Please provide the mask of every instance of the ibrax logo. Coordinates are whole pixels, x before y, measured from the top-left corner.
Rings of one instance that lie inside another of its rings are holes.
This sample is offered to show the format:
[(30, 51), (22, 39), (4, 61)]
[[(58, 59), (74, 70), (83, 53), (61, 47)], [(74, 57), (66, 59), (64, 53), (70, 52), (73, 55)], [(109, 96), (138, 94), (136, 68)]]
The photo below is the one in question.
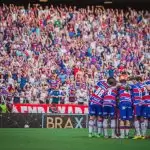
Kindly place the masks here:
[(85, 123), (86, 125), (85, 121), (86, 123), (86, 116), (76, 116), (66, 115), (68, 116), (64, 115), (65, 116), (61, 115), (55, 115), (57, 116), (53, 115), (55, 116), (46, 116), (46, 127), (49, 128), (84, 128), (86, 127)]

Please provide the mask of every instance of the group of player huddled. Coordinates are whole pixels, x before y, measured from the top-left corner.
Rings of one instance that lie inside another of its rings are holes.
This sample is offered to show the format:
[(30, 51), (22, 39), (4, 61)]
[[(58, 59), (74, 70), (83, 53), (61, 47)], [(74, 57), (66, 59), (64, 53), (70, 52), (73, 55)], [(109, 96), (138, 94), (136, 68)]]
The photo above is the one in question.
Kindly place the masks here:
[[(134, 120), (135, 134), (136, 135), (132, 138), (135, 139), (145, 139), (148, 125), (148, 121), (150, 118), (150, 80), (145, 81), (143, 82), (141, 77), (137, 76), (139, 77), (131, 77), (127, 79), (123, 78), (120, 78), (120, 82), (118, 84), (114, 78), (108, 78), (107, 81), (102, 81), (104, 80), (99, 81), (95, 87), (95, 91), (92, 94), (89, 101), (89, 113), (90, 117), (89, 122), (89, 137), (94, 137), (92, 136), (101, 137), (102, 135), (106, 138), (107, 138), (111, 136), (111, 138), (129, 138), (129, 133), (131, 125), (131, 121)], [(119, 134), (116, 134), (116, 127), (119, 123)], [(110, 123), (111, 133), (111, 135), (109, 135), (108, 128)], [(118, 117), (119, 115), (119, 122), (117, 125), (116, 121), (116, 117)]]

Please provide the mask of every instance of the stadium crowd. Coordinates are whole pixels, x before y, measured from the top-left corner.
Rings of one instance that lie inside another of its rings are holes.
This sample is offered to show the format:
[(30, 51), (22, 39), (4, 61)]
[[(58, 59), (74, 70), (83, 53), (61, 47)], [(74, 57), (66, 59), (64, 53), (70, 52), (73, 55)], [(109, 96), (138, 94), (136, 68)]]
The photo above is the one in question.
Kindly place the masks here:
[(81, 8), (62, 6), (55, 7), (52, 5), (44, 8), (37, 4), (36, 4), (31, 7), (29, 4), (27, 9), (22, 6), (16, 6), (12, 4), (8, 6), (4, 5), (0, 7), (0, 87), (1, 101), (4, 99), (13, 103), (58, 103), (71, 103), (86, 104), (89, 96), (96, 82), (101, 79), (106, 79), (109, 77), (114, 77), (119, 80), (120, 75), (129, 76), (142, 75), (144, 81), (150, 77), (150, 63), (149, 42), (150, 38), (149, 17), (149, 11), (139, 11), (129, 8), (127, 10), (115, 9), (106, 9), (102, 7), (90, 6), (86, 8)]

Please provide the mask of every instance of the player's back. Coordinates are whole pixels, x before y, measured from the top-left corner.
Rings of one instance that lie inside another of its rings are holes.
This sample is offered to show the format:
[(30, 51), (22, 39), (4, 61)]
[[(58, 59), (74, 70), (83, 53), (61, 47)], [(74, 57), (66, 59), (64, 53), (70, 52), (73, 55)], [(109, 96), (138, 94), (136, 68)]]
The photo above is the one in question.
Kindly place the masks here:
[(118, 92), (119, 96), (119, 101), (120, 103), (125, 102), (131, 103), (132, 102), (131, 99), (131, 93), (130, 89), (127, 89), (128, 85), (127, 84), (123, 85), (125, 84), (121, 85)]
[(90, 104), (95, 104), (102, 105), (102, 102), (104, 94), (107, 89), (108, 87), (109, 89), (109, 86), (106, 81), (102, 80), (100, 81), (96, 84), (95, 89), (90, 98)]
[(143, 88), (141, 83), (137, 83), (133, 85), (131, 85), (132, 91), (131, 89), (132, 95), (132, 97), (134, 105), (138, 104), (142, 104), (143, 100), (142, 102), (142, 90)]
[(107, 89), (104, 94), (103, 103), (103, 105), (106, 105), (104, 106), (108, 105), (112, 105), (116, 106), (117, 90), (117, 89), (113, 87), (108, 89)]

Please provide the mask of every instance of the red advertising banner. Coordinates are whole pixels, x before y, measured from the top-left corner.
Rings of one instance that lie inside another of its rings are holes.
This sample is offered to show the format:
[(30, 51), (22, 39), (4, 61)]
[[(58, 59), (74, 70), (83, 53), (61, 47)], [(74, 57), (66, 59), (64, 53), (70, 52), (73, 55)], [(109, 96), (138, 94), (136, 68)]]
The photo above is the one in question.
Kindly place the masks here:
[(57, 113), (55, 112), (62, 114), (87, 114), (88, 112), (88, 106), (86, 105), (79, 105), (63, 104), (59, 104), (54, 107), (55, 106), (44, 104), (14, 104), (13, 107), (13, 112), (16, 113)]

